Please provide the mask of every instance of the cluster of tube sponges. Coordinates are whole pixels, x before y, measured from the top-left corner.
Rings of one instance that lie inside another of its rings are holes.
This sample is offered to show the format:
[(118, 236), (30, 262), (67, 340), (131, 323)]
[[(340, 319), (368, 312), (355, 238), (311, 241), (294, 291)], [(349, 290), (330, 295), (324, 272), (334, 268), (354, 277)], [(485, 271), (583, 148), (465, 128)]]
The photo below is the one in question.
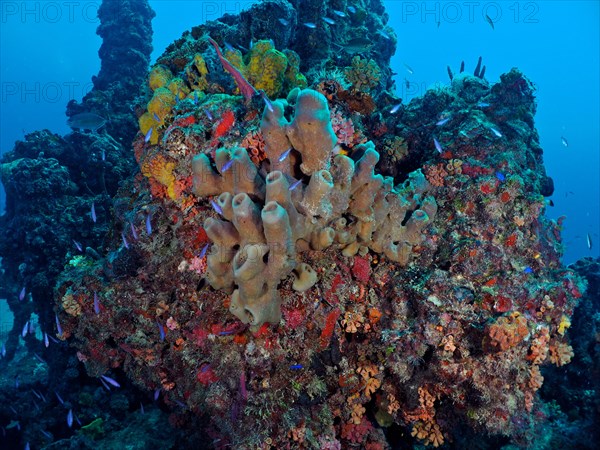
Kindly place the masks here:
[[(361, 155), (356, 162), (348, 156), (335, 153), (336, 137), (332, 129), (327, 101), (323, 95), (311, 89), (296, 89), (284, 100), (278, 100), (263, 112), (261, 129), (270, 166), (268, 170), (258, 169), (251, 161), (246, 150), (239, 147), (217, 149), (214, 164), (206, 154), (199, 154), (192, 161), (194, 193), (200, 197), (217, 196), (213, 201), (221, 217), (205, 219), (204, 228), (213, 245), (207, 257), (207, 280), (212, 287), (232, 294), (230, 311), (244, 322), (256, 327), (266, 322), (278, 323), (281, 317), (278, 284), (293, 273), (295, 280), (292, 287), (298, 291), (308, 290), (317, 282), (317, 275), (309, 265), (297, 263), (297, 254), (307, 250), (323, 250), (333, 245), (340, 248), (345, 257), (373, 250), (404, 266), (408, 263), (413, 246), (422, 242), (422, 229), (433, 220), (437, 210), (435, 199), (427, 194), (429, 186), (421, 171), (413, 172), (404, 184), (394, 187), (393, 179), (375, 173), (374, 168), (380, 157), (371, 142), (358, 146), (353, 154)], [(290, 123), (283, 113), (288, 103), (295, 106), (295, 114)], [(281, 157), (290, 149), (289, 156)]]

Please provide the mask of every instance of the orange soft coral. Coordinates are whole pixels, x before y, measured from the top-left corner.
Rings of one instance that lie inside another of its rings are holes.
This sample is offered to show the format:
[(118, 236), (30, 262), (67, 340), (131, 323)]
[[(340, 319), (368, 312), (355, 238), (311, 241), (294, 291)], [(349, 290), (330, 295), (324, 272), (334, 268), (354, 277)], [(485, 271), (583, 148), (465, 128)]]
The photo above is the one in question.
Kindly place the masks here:
[(177, 163), (169, 160), (162, 155), (159, 154), (144, 161), (142, 165), (142, 174), (153, 181), (157, 182), (164, 187), (167, 195), (170, 199), (175, 200), (177, 196), (176, 193), (176, 180), (173, 172)]

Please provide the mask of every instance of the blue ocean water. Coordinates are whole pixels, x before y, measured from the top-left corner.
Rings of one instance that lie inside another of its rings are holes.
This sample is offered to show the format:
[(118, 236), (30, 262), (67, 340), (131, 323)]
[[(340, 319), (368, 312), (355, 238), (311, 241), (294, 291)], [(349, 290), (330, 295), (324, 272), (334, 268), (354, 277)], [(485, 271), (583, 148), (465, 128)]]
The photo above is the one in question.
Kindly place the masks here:
[[(583, 256), (600, 256), (600, 230), (599, 32), (599, 1), (480, 2), (418, 2), (389, 0), (384, 2), (390, 17), (389, 24), (398, 35), (398, 49), (392, 60), (398, 95), (406, 101), (423, 94), (426, 89), (449, 82), (446, 69), (449, 64), (456, 72), (464, 60), (467, 70), (473, 70), (480, 55), (487, 68), (486, 77), (493, 82), (513, 67), (521, 69), (537, 86), (538, 107), (536, 121), (548, 174), (555, 180), (554, 207), (548, 207), (547, 214), (550, 218), (567, 217), (564, 223), (565, 263), (571, 263)], [(66, 103), (71, 99), (80, 100), (91, 88), (91, 77), (99, 71), (98, 49), (102, 40), (94, 33), (98, 23), (96, 12), (100, 2), (18, 2), (2, 1), (0, 5), (0, 152), (6, 152), (27, 132), (45, 128), (61, 134), (69, 132), (64, 115)], [(193, 26), (219, 17), (224, 13), (235, 13), (252, 5), (252, 1), (171, 1), (151, 0), (150, 5), (157, 12), (154, 21), (153, 60), (163, 52), (167, 45)], [(587, 247), (586, 236), (589, 232), (593, 245), (591, 250)], [(0, 211), (4, 208), (4, 190), (0, 194)], [(486, 20), (486, 14), (493, 20), (494, 30)], [(561, 136), (567, 140), (568, 148), (561, 143)]]

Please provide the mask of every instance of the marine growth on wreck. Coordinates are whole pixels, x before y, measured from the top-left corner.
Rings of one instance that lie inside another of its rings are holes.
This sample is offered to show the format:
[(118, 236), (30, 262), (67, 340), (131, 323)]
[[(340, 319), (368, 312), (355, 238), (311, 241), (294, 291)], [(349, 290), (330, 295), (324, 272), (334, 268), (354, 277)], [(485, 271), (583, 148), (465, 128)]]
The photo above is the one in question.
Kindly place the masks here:
[[(149, 72), (137, 116), (139, 131), (131, 147), (140, 171), (125, 182), (113, 199), (105, 252), (72, 253), (55, 289), (56, 337), (71, 344), (91, 377), (122, 374), (139, 388), (156, 394), (171, 412), (170, 424), (186, 430), (193, 426), (206, 448), (394, 449), (408, 438), (434, 448), (460, 440), (460, 429), (527, 442), (536, 424), (537, 392), (543, 384), (542, 365), (566, 365), (574, 355), (567, 336), (573, 310), (584, 289), (580, 278), (560, 264), (560, 225), (544, 217), (545, 196), (551, 193), (551, 180), (546, 176), (534, 121), (536, 107), (533, 84), (516, 68), (493, 80), (463, 72), (452, 74), (450, 83), (406, 104), (395, 96), (389, 63), (396, 41), (379, 0), (356, 1), (353, 14), (345, 2), (311, 1), (304, 11), (283, 0), (269, 0), (253, 6), (242, 18), (252, 17), (251, 31), (227, 18), (201, 25), (168, 47)], [(335, 19), (342, 26), (360, 30), (360, 39), (337, 48), (326, 39), (319, 43), (306, 23), (315, 8), (344, 9)], [(281, 32), (278, 17), (308, 36), (304, 39)]]

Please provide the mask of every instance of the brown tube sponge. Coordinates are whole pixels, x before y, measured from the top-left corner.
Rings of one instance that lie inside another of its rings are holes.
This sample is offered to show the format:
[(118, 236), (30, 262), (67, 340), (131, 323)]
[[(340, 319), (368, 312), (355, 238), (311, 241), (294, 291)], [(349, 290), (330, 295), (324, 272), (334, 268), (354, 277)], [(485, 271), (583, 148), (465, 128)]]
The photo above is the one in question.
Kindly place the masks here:
[(240, 193), (235, 196), (232, 201), (233, 215), (233, 223), (239, 234), (242, 245), (261, 243), (265, 242), (263, 232), (263, 227), (260, 210), (256, 204), (252, 201), (248, 195), (244, 193)]
[(315, 271), (306, 263), (301, 263), (296, 269), (294, 275), (294, 281), (292, 287), (295, 291), (303, 292), (311, 288), (317, 281), (317, 275)]
[(337, 138), (332, 128), (327, 100), (321, 93), (310, 89), (304, 89), (297, 95), (294, 120), (287, 126), (287, 135), (292, 145), (302, 156), (302, 163), (300, 167), (303, 173), (310, 175), (319, 170), (328, 169), (330, 164), (330, 159), (332, 151), (337, 142)]

